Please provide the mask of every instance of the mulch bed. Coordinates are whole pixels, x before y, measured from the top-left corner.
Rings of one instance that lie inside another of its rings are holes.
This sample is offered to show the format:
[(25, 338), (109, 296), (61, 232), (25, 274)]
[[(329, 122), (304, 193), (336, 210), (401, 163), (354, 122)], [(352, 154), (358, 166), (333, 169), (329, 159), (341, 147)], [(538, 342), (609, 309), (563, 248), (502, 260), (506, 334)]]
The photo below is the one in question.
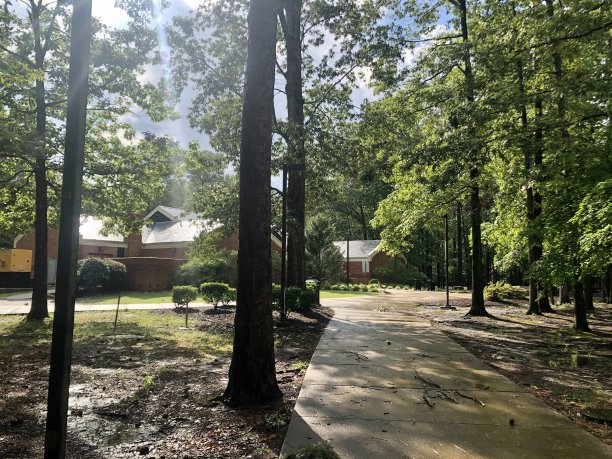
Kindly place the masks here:
[(569, 305), (553, 307), (557, 312), (540, 316), (526, 315), (527, 305), (524, 301), (501, 302), (486, 302), (486, 308), (493, 318), (464, 316), (470, 305), (470, 299), (451, 301), (456, 311), (440, 309), (440, 305), (424, 305), (417, 307), (415, 312), (432, 320), (441, 330), (497, 371), (527, 389), (555, 409), (608, 444), (612, 445), (612, 426), (589, 418), (594, 414), (599, 418), (612, 416), (612, 305), (596, 304), (596, 312), (589, 314), (590, 333), (576, 333), (573, 329), (573, 308)]
[[(150, 458), (278, 458), (290, 416), (302, 383), (305, 370), (324, 328), (334, 313), (328, 308), (315, 308), (302, 314), (295, 312), (290, 315), (288, 326), (275, 329), (277, 379), (284, 396), (282, 400), (272, 404), (239, 409), (230, 408), (220, 400), (227, 381), (229, 358), (212, 356), (205, 358), (163, 343), (152, 353), (138, 353), (140, 338), (136, 336), (123, 336), (123, 342), (129, 342), (131, 351), (126, 352), (126, 346), (117, 346), (111, 343), (74, 350), (67, 456), (85, 459), (143, 457)], [(27, 349), (11, 348), (11, 355), (0, 356), (0, 458), (42, 458), (48, 375), (49, 341), (43, 341)], [(203, 332), (232, 333), (234, 317), (233, 308), (213, 315), (210, 311), (190, 313), (190, 317), (199, 318), (198, 325)], [(180, 312), (160, 309), (156, 314), (176, 314)]]

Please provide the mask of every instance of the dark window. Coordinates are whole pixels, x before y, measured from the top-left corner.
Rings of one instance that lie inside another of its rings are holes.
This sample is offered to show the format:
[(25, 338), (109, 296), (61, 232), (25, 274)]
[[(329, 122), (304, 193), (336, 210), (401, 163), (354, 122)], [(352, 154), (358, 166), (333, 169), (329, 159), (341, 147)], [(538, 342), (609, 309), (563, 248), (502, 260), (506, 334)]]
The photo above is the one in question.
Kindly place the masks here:
[(125, 257), (125, 248), (123, 247), (118, 247), (117, 250), (117, 257)]

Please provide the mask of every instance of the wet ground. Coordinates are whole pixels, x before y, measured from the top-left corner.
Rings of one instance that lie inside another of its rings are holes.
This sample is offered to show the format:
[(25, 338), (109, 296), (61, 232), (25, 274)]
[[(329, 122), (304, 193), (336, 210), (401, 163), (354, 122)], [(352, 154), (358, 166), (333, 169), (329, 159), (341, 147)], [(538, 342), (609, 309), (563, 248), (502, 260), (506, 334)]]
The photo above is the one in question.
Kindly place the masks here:
[[(83, 459), (136, 457), (163, 458), (231, 458), (242, 457), (265, 458), (277, 457), (291, 411), (301, 384), (305, 367), (331, 314), (330, 309), (318, 308), (304, 314), (292, 313), (288, 327), (277, 329), (275, 335), (278, 380), (285, 397), (276, 404), (239, 410), (230, 409), (219, 400), (225, 386), (230, 354), (234, 312), (230, 307), (215, 314), (210, 311), (190, 311), (190, 328), (184, 328), (184, 314), (180, 311), (122, 311), (116, 335), (112, 333), (113, 314), (108, 312), (77, 314), (77, 321), (68, 424), (68, 456)], [(0, 458), (42, 458), (50, 339), (50, 323), (36, 328), (18, 321), (16, 317), (1, 317), (0, 339)]]

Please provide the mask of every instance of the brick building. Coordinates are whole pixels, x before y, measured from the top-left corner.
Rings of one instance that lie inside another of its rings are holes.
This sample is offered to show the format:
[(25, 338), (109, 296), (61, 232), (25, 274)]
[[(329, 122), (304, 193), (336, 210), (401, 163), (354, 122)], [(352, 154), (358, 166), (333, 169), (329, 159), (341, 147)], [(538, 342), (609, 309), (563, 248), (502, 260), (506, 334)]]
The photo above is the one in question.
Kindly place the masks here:
[[(186, 261), (187, 246), (196, 239), (203, 231), (208, 232), (219, 226), (198, 220), (195, 214), (185, 214), (181, 209), (164, 206), (158, 206), (143, 218), (153, 224), (143, 226), (140, 233), (131, 234), (127, 237), (113, 234), (103, 235), (102, 231), (103, 221), (92, 217), (82, 217), (79, 232), (79, 242), (78, 255), (79, 259), (90, 257), (112, 258), (125, 264), (128, 269), (128, 290), (159, 290), (169, 288), (172, 277), (177, 268)], [(48, 283), (55, 284), (58, 250), (58, 237), (59, 233), (57, 229), (48, 229)], [(34, 233), (16, 237), (13, 248), (35, 250), (35, 242)], [(238, 250), (238, 235), (235, 233), (219, 241), (219, 247), (231, 250)], [(281, 241), (271, 234), (271, 248), (280, 253)]]
[(345, 272), (348, 263), (349, 276), (358, 283), (368, 283), (372, 278), (372, 274), (375, 269), (387, 265), (395, 260), (405, 264), (405, 260), (402, 256), (393, 258), (380, 249), (381, 240), (352, 240), (350, 241), (334, 241), (333, 243), (339, 250), (344, 258)]

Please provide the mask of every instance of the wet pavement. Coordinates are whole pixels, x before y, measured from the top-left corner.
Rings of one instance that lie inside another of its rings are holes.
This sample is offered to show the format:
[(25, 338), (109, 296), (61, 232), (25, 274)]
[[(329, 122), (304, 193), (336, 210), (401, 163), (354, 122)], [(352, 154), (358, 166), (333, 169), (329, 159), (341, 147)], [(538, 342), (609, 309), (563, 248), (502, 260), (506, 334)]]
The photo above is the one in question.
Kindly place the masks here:
[(612, 457), (612, 449), (529, 393), (483, 363), (428, 322), (410, 313), (411, 305), (444, 302), (444, 294), (433, 292), (396, 292), (378, 297), (361, 297), (322, 301), (335, 309), (335, 314), (320, 341), (307, 371), (280, 456), (285, 457), (299, 445), (329, 441), (341, 458), (597, 458)]

